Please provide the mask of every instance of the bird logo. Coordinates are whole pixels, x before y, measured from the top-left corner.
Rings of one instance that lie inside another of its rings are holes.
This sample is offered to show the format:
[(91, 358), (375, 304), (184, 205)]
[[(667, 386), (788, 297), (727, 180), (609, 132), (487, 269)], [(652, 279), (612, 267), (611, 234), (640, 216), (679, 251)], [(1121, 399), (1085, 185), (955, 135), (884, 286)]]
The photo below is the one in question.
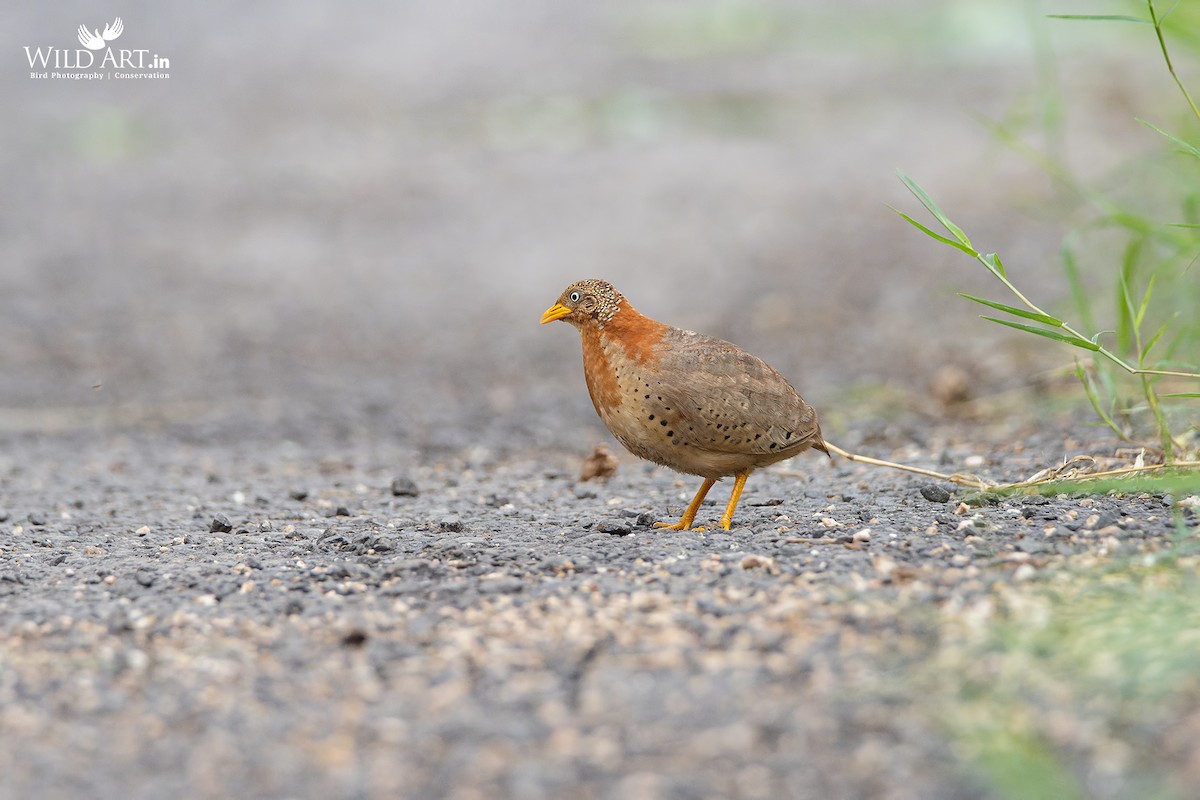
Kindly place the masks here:
[(90, 50), (98, 50), (104, 48), (107, 42), (117, 39), (123, 31), (123, 23), (121, 17), (116, 17), (112, 23), (105, 26), (103, 33), (98, 30), (89, 31), (85, 25), (80, 25), (78, 32), (78, 39), (83, 46)]

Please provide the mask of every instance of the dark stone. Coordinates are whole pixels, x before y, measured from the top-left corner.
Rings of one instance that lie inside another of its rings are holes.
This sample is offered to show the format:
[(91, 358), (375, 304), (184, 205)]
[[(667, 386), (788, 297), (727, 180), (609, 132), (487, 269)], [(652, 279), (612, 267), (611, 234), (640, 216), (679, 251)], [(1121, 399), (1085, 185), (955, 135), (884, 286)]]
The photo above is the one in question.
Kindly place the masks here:
[(288, 492), (290, 498), (297, 501), (303, 501), (307, 499), (309, 495), (308, 489), (294, 489)]
[(419, 494), (419, 489), (413, 480), (405, 476), (400, 476), (393, 479), (391, 486), (391, 492), (393, 496), (400, 497), (417, 497)]
[(327, 547), (340, 550), (351, 546), (351, 540), (335, 526), (331, 524), (317, 539), (314, 545), (318, 548), (322, 548)]
[(596, 530), (601, 533), (619, 536), (626, 536), (632, 533), (632, 528), (628, 522), (622, 522), (607, 521), (599, 523), (596, 527)]
[(45, 516), (38, 512), (33, 512), (28, 515), (28, 520), (31, 525), (38, 526), (45, 526), (47, 521)]
[(227, 515), (216, 515), (212, 520), (210, 526), (210, 532), (230, 532), (233, 530), (233, 526)]
[(937, 503), (945, 503), (950, 501), (951, 497), (950, 492), (943, 487), (936, 484), (927, 484), (920, 487), (919, 491), (922, 497), (930, 502)]
[(460, 518), (452, 516), (449, 516), (442, 519), (439, 524), (439, 530), (447, 532), (463, 532), (464, 526)]
[(343, 646), (354, 648), (360, 648), (367, 642), (369, 637), (367, 633), (358, 629), (347, 632), (342, 638), (342, 642)]
[(376, 536), (368, 536), (363, 543), (366, 547), (366, 550), (373, 550), (378, 553), (383, 553), (395, 550), (395, 545), (389, 540)]
[(656, 515), (650, 512), (642, 512), (638, 514), (635, 522), (638, 527), (653, 527), (657, 520)]

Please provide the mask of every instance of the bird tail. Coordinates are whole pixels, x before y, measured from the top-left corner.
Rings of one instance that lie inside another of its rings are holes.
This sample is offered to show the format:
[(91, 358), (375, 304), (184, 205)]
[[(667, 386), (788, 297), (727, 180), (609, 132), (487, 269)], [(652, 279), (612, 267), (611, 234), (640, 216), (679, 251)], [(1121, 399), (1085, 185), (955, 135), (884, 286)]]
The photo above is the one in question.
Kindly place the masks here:
[(831, 446), (825, 440), (818, 424), (813, 434), (814, 442), (809, 446), (813, 449), (818, 450), (824, 453), (832, 460), (832, 454), (829, 448)]

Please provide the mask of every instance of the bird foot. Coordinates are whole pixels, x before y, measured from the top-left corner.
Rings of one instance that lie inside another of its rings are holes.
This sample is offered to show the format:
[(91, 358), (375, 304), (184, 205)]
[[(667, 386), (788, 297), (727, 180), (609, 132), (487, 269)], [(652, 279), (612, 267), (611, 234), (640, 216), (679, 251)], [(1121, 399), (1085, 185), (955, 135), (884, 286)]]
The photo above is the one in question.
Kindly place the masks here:
[(697, 532), (702, 532), (708, 529), (704, 526), (699, 526), (693, 527), (689, 524), (685, 524), (681, 519), (678, 523), (671, 524), (660, 522), (653, 523), (655, 528), (678, 531), (683, 530), (689, 530)]

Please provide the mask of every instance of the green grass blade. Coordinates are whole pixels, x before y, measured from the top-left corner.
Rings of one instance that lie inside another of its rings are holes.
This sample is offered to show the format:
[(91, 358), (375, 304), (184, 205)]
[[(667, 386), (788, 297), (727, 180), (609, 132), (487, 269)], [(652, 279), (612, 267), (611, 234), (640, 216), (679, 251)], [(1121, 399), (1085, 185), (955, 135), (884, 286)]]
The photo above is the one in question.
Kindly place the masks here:
[(1139, 331), (1135, 322), (1136, 312), (1130, 288), (1130, 280), (1136, 268), (1138, 258), (1145, 240), (1139, 237), (1131, 241), (1125, 249), (1117, 286), (1118, 340), (1120, 348), (1127, 352), (1135, 350), (1139, 337)]
[(912, 179), (903, 172), (898, 170), (898, 175), (906, 187), (922, 204), (946, 229), (954, 238), (966, 248), (970, 248), (969, 252), (976, 253), (964, 231), (953, 223), (925, 191)]
[(1174, 314), (1172, 319), (1160, 326), (1147, 342), (1139, 355), (1139, 366), (1144, 366), (1144, 361), (1160, 338), (1168, 329), (1178, 315)]
[[(1105, 409), (1100, 399), (1095, 383), (1080, 362), (1076, 359), (1076, 374), (1084, 389), (1087, 397), (1094, 410), (1101, 420), (1122, 439), (1127, 438), (1125, 433), (1113, 419), (1109, 411)], [(1110, 398), (1110, 408), (1112, 403)]]
[(928, 236), (942, 243), (953, 247), (973, 257), (977, 257), (980, 255), (972, 248), (959, 242), (937, 233), (905, 213), (894, 208), (891, 209), (906, 221)]
[(1062, 342), (1094, 352), (1101, 350), (1099, 345), (1082, 338), (1049, 329), (1041, 328), (987, 316), (981, 316), (985, 320), (1054, 340)]
[(996, 252), (980, 256), (980, 259), (989, 270), (998, 277), (1002, 278), (1006, 277), (1005, 269), (999, 256)]
[(1135, 327), (1140, 329), (1146, 313), (1157, 276), (1157, 274), (1152, 274), (1149, 280), (1143, 297), (1136, 314), (1135, 321)]
[(1046, 16), (1051, 19), (1074, 20), (1089, 21), (1124, 22), (1142, 24), (1152, 24), (1150, 20), (1130, 15), (1083, 15), (1061, 14), (1052, 14)]
[(1063, 243), (1062, 254), (1063, 265), (1067, 276), (1074, 302), (1079, 313), (1085, 329), (1096, 329), (1091, 301), (1084, 286), (1074, 252), (1067, 241)]
[(1193, 157), (1200, 158), (1200, 149), (1193, 145), (1183, 140), (1178, 138), (1147, 121), (1139, 118), (1135, 118), (1137, 122), (1155, 131), (1176, 144), (1180, 151)]
[(1063, 321), (1051, 316), (1022, 309), (991, 301), (963, 293), (958, 292), (959, 296), (977, 303), (1020, 317), (1056, 327), (1061, 327)]
[(1161, 25), (1165, 23), (1169, 17), (1180, 4), (1183, 0), (1176, 0), (1176, 2), (1165, 12), (1158, 16), (1159, 24)]
[(1200, 398), (1200, 392), (1182, 392), (1178, 393), (1166, 393), (1160, 396), (1170, 398)]

